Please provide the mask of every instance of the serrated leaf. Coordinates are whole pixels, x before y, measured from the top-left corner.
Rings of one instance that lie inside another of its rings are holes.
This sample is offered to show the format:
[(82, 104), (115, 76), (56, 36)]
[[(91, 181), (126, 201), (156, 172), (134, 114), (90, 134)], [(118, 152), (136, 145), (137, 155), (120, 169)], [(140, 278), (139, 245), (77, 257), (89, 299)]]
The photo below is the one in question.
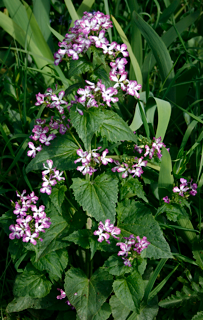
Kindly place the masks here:
[(164, 203), (164, 205), (159, 208), (157, 212), (157, 216), (158, 215), (165, 212), (167, 216), (168, 220), (175, 222), (179, 219), (182, 218), (189, 218), (189, 217), (185, 209), (178, 204), (174, 203)]
[(14, 298), (8, 305), (7, 308), (7, 312), (11, 313), (14, 312), (19, 312), (29, 308), (35, 309), (39, 309), (60, 310), (68, 310), (69, 308), (66, 303), (61, 303), (61, 301), (56, 299), (56, 296), (58, 292), (56, 287), (51, 290), (51, 291), (48, 295), (43, 298), (35, 298), (28, 296)]
[(154, 320), (155, 318), (158, 313), (159, 308), (157, 302), (157, 297), (155, 297), (155, 298), (149, 301), (147, 305), (143, 303), (141, 304), (140, 309), (138, 314), (136, 311), (132, 313), (132, 315), (127, 319), (130, 320)]
[(35, 268), (41, 271), (47, 271), (52, 279), (59, 280), (62, 276), (62, 274), (68, 263), (68, 253), (66, 249), (60, 249), (55, 252), (53, 251), (49, 253), (36, 262), (33, 257), (31, 260), (32, 263)]
[(128, 308), (133, 311), (135, 311), (139, 312), (139, 309), (140, 303), (144, 295), (144, 283), (140, 274), (135, 270), (134, 270), (131, 275), (126, 278), (122, 279), (115, 280), (113, 284), (113, 288), (117, 298)]
[(150, 212), (150, 209), (144, 204), (139, 202), (131, 201), (125, 201), (123, 205), (121, 203), (119, 207), (118, 223), (118, 227), (121, 229), (122, 235), (128, 236), (131, 234), (142, 237), (146, 236), (150, 244), (146, 250), (146, 257), (155, 259), (166, 258), (173, 258), (171, 253), (170, 248), (163, 235), (163, 233), (158, 223)]
[(79, 245), (83, 248), (85, 249), (89, 249), (90, 245), (89, 238), (90, 233), (89, 231), (91, 230), (84, 229), (83, 230), (79, 230), (75, 231), (68, 236), (67, 239), (69, 241), (74, 242), (74, 243)]
[(27, 295), (34, 298), (42, 298), (49, 294), (50, 291), (52, 286), (51, 282), (47, 280), (44, 273), (42, 273), (36, 269), (30, 264), (28, 264), (25, 269), (23, 273), (17, 276), (16, 281), (15, 279), (14, 287), (13, 291), (15, 296), (19, 297), (23, 297)]
[(114, 294), (110, 299), (110, 301), (109, 301), (112, 311), (113, 319), (116, 320), (126, 320), (131, 310), (128, 308), (123, 304), (121, 302)]
[(42, 242), (38, 242), (36, 246), (36, 261), (47, 255), (48, 253), (56, 250), (56, 246), (61, 249), (62, 248), (68, 244), (63, 242), (63, 235), (65, 236), (69, 229), (69, 226), (66, 220), (59, 216), (55, 216), (57, 217), (52, 217), (51, 222), (52, 223), (49, 229), (47, 229), (43, 237), (43, 241)]
[(125, 199), (126, 198), (131, 198), (137, 196), (137, 197), (142, 199), (146, 202), (148, 202), (148, 200), (145, 195), (142, 184), (138, 179), (139, 178), (134, 178), (131, 176), (127, 179), (126, 179), (122, 182), (122, 186), (120, 190), (120, 199), (121, 201)]
[(98, 221), (104, 221), (109, 218), (114, 224), (116, 211), (115, 210), (118, 194), (118, 180), (104, 173), (96, 177), (96, 179), (92, 181), (88, 181), (84, 179), (76, 178), (73, 179), (73, 184), (70, 186), (73, 190), (75, 198), (82, 207), (86, 211)]
[(62, 206), (65, 196), (65, 192), (67, 191), (67, 187), (64, 185), (63, 185), (58, 188), (56, 188), (56, 187), (52, 189), (52, 192), (50, 196), (50, 199), (53, 204), (61, 215), (62, 213)]
[(75, 76), (80, 75), (89, 71), (92, 70), (92, 64), (86, 58), (82, 57), (77, 60), (71, 60), (70, 63), (69, 73), (68, 71), (69, 78), (73, 76)]
[[(172, 295), (163, 300), (162, 299), (159, 303), (159, 306), (163, 308), (167, 308), (178, 307), (183, 306), (189, 303), (191, 303), (202, 298), (203, 293), (197, 292), (195, 292), (189, 288), (185, 286), (183, 286), (182, 292), (176, 291), (176, 295)], [(185, 291), (187, 292), (184, 292)]]
[(71, 170), (76, 168), (77, 167), (74, 163), (74, 161), (77, 157), (76, 150), (77, 152), (78, 147), (73, 141), (70, 135), (66, 135), (57, 137), (57, 138), (53, 140), (50, 146), (44, 146), (42, 151), (37, 154), (35, 158), (31, 160), (26, 169), (26, 173), (27, 173), (33, 170), (42, 170), (43, 168), (43, 163), (46, 163), (46, 160), (51, 159), (52, 159), (55, 167), (59, 170)]
[[(69, 300), (71, 304), (75, 307), (80, 319), (83, 320), (93, 320), (94, 315), (99, 311), (101, 307), (112, 292), (112, 287), (113, 277), (103, 270), (99, 269), (94, 273), (90, 279), (88, 279), (85, 273), (80, 269), (72, 268), (66, 273), (65, 282), (65, 291)], [(73, 294), (77, 293), (77, 295)]]
[(93, 317), (92, 320), (104, 320), (109, 319), (109, 317), (111, 313), (111, 309), (109, 304), (105, 302), (98, 311)]
[(103, 119), (102, 124), (99, 130), (100, 133), (102, 137), (106, 137), (108, 141), (115, 142), (126, 140), (127, 141), (132, 141), (136, 142), (135, 137), (135, 136), (132, 131), (122, 118), (117, 114), (114, 112), (108, 110), (104, 110), (103, 113)]
[(70, 116), (71, 122), (73, 126), (76, 130), (79, 136), (83, 142), (86, 150), (90, 150), (92, 137), (98, 130), (103, 120), (103, 116), (102, 111), (96, 108), (91, 108), (88, 110), (84, 110), (83, 116), (82, 116), (77, 112), (75, 112), (75, 108), (73, 107), (70, 112)]
[(128, 273), (132, 271), (129, 267), (124, 265), (122, 258), (116, 254), (111, 256), (105, 261), (105, 262), (103, 266), (110, 274), (119, 276), (123, 274)]

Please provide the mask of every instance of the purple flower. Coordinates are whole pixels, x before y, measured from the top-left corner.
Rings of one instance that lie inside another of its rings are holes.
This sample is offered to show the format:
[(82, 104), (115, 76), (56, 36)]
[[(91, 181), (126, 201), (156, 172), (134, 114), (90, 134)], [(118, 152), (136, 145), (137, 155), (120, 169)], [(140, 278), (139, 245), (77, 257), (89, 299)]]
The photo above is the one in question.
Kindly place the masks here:
[(131, 249), (131, 245), (129, 244), (124, 243), (120, 242), (115, 245), (120, 246), (121, 251), (118, 252), (118, 256), (125, 255), (127, 257), (129, 252)]
[(103, 165), (107, 165), (109, 161), (111, 164), (113, 161), (113, 159), (111, 158), (106, 158), (106, 156), (108, 153), (109, 152), (108, 149), (105, 149), (102, 153), (102, 155), (100, 159)]
[(163, 197), (164, 202), (166, 203), (170, 203), (170, 198), (169, 200), (168, 196), (164, 196), (166, 197)]
[(184, 191), (185, 193), (188, 189), (189, 191), (189, 187), (186, 187), (185, 183), (184, 183), (180, 185), (180, 188), (177, 187), (177, 186), (173, 188), (173, 192), (176, 193), (178, 192), (180, 196), (184, 196)]
[(108, 240), (110, 236), (108, 233), (104, 233), (104, 229), (101, 224), (100, 226), (99, 224), (98, 229), (99, 230), (94, 231), (93, 234), (99, 236), (98, 241), (98, 242), (102, 242), (102, 241), (106, 240), (107, 243), (110, 243), (110, 241)]
[(144, 236), (141, 240), (139, 236), (136, 237), (136, 238), (138, 242), (135, 245), (134, 251), (135, 251), (139, 254), (146, 248), (149, 246), (150, 242), (147, 241), (147, 237)]
[(52, 160), (48, 160), (46, 161), (48, 165), (48, 168), (43, 162), (43, 166), (46, 170), (42, 172), (43, 177), (44, 176), (50, 173), (53, 169), (52, 170), (53, 162)]
[(61, 299), (60, 300), (65, 298), (66, 296), (66, 295), (65, 291), (61, 290), (63, 289), (57, 288), (58, 292), (59, 290), (61, 294), (56, 297), (57, 299)]
[(28, 156), (34, 158), (36, 156), (36, 152), (40, 152), (42, 149), (41, 144), (39, 147), (35, 147), (33, 143), (32, 142), (28, 142), (28, 145), (31, 150), (30, 149), (27, 153)]
[(77, 154), (81, 157), (79, 158), (73, 162), (75, 163), (80, 162), (81, 160), (82, 164), (86, 164), (90, 162), (91, 158), (91, 153), (86, 152), (88, 151), (83, 151), (82, 149), (78, 149), (77, 152)]
[(139, 84), (137, 84), (137, 82), (133, 80), (129, 80), (131, 81), (128, 81), (128, 83), (126, 87), (126, 92), (130, 95), (135, 96), (137, 96), (135, 97), (139, 99), (140, 96), (137, 91), (141, 89), (143, 87)]

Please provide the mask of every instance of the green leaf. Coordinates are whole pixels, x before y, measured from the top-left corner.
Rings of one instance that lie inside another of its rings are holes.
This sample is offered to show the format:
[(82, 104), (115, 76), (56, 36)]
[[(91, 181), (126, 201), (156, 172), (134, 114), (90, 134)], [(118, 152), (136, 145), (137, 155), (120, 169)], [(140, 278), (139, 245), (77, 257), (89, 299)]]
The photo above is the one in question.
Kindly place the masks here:
[(83, 142), (85, 147), (85, 150), (90, 150), (91, 146), (91, 141), (93, 136), (98, 130), (102, 122), (103, 116), (102, 111), (96, 108), (90, 108), (89, 110), (85, 110), (83, 116), (81, 116), (77, 111), (76, 113), (75, 108), (71, 108), (70, 115), (71, 122), (73, 126), (76, 130), (79, 136)]
[(43, 298), (34, 298), (27, 295), (22, 297), (16, 297), (8, 304), (7, 308), (7, 312), (11, 313), (14, 312), (19, 312), (29, 308), (35, 309), (39, 309), (60, 310), (68, 310), (69, 308), (66, 304), (56, 299), (56, 296), (58, 292), (56, 287), (54, 287), (48, 295)]
[(73, 21), (74, 23), (74, 21), (79, 19), (78, 15), (73, 4), (71, 0), (65, 0), (65, 3), (70, 14)]
[(136, 142), (134, 133), (133, 132), (119, 115), (114, 112), (108, 110), (104, 110), (103, 113), (103, 119), (102, 124), (99, 130), (100, 133), (102, 137), (106, 137), (108, 141), (115, 142), (121, 141), (123, 140), (132, 141)]
[[(112, 292), (112, 287), (113, 277), (103, 270), (99, 269), (94, 273), (90, 279), (88, 279), (85, 273), (80, 269), (72, 268), (66, 273), (65, 282), (65, 291), (69, 300), (71, 304), (75, 307), (80, 319), (83, 320), (92, 320), (96, 314)], [(73, 294), (77, 293), (77, 295)]]
[(185, 209), (178, 204), (176, 203), (165, 203), (159, 208), (158, 208), (156, 216), (162, 213), (166, 213), (168, 220), (175, 222), (179, 219), (182, 218), (189, 218), (189, 217)]
[(34, 260), (34, 256), (31, 260), (32, 263), (34, 267), (40, 271), (44, 271), (44, 270), (49, 273), (49, 276), (53, 279), (57, 281), (57, 280), (61, 279), (63, 271), (67, 267), (68, 261), (68, 253), (66, 249), (60, 249), (55, 252), (53, 251), (44, 256), (39, 260), (36, 263)]
[(90, 12), (91, 10), (92, 5), (94, 4), (95, 0), (83, 0), (79, 7), (77, 11), (77, 14), (79, 18), (82, 18), (83, 14), (85, 11)]
[(201, 312), (196, 312), (198, 313), (194, 316), (193, 317), (191, 320), (202, 320), (203, 318), (203, 311), (199, 311)]
[(166, 196), (166, 192), (167, 190), (172, 191), (173, 183), (174, 179), (173, 181), (172, 168), (172, 164), (170, 154), (163, 146), (162, 151), (162, 157), (159, 175), (158, 183), (159, 193), (159, 197), (162, 198), (165, 196)]
[(129, 308), (128, 308), (123, 304), (121, 302), (114, 294), (110, 299), (109, 303), (110, 303), (111, 308), (113, 317), (114, 320), (126, 320), (130, 312)]
[(75, 198), (82, 207), (86, 211), (91, 215), (98, 221), (104, 221), (109, 218), (113, 224), (115, 220), (115, 213), (116, 215), (115, 208), (116, 204), (118, 195), (118, 180), (104, 173), (98, 176), (97, 176), (95, 180), (91, 181), (83, 180), (85, 179), (75, 178), (73, 179), (73, 183), (71, 187), (73, 190)]
[(65, 192), (67, 191), (67, 187), (64, 185), (61, 186), (52, 188), (52, 192), (50, 196), (50, 199), (53, 204), (60, 214), (62, 214), (62, 206), (65, 196)]
[(51, 282), (46, 279), (45, 274), (40, 272), (36, 269), (30, 264), (28, 264), (25, 269), (23, 273), (17, 276), (17, 277), (14, 284), (14, 295), (18, 297), (23, 297), (27, 295), (34, 298), (40, 298), (44, 297), (49, 294), (52, 285)]
[[(175, 26), (179, 33), (180, 35), (185, 29), (186, 31), (188, 27), (195, 22), (195, 21), (199, 16), (200, 12), (196, 11), (181, 19)], [(154, 58), (152, 50), (146, 57), (142, 67), (143, 80), (144, 84), (147, 81), (148, 73), (150, 73), (156, 62), (156, 58)], [(171, 28), (162, 35), (161, 39), (167, 48), (175, 41), (178, 36), (178, 35), (173, 25)], [(173, 1), (173, 3), (174, 3), (179, 1)]]
[[(134, 12), (133, 11), (132, 17), (133, 15), (134, 22), (140, 30), (143, 36), (146, 40), (151, 48), (152, 51), (157, 62), (162, 81), (167, 86), (169, 85), (172, 80), (173, 80), (174, 76), (173, 64), (169, 53), (164, 43), (158, 35), (152, 28), (149, 24), (142, 19), (138, 13)], [(170, 96), (171, 100), (175, 99), (174, 98), (175, 89), (173, 89), (174, 92), (171, 91), (173, 95), (173, 97)]]
[(89, 71), (92, 70), (92, 65), (90, 61), (89, 61), (85, 58), (80, 58), (77, 60), (71, 60), (70, 63), (70, 67), (68, 73), (69, 78), (73, 76), (75, 76), (80, 75)]
[(166, 258), (171, 258), (172, 256), (169, 246), (165, 239), (157, 221), (155, 219), (150, 212), (150, 210), (145, 204), (129, 200), (119, 204), (118, 209), (119, 210), (118, 215), (118, 226), (121, 230), (123, 236), (128, 236), (131, 234), (142, 237), (146, 236), (150, 244), (146, 250), (146, 257), (155, 259)]
[(91, 230), (84, 229), (83, 230), (79, 230), (75, 231), (68, 236), (67, 239), (68, 241), (73, 242), (78, 245), (85, 249), (89, 249), (90, 245), (89, 240), (90, 233), (89, 231)]
[(42, 170), (43, 168), (43, 163), (46, 163), (46, 160), (52, 159), (57, 169), (62, 170), (71, 170), (76, 168), (77, 166), (74, 162), (74, 161), (77, 157), (76, 150), (77, 152), (78, 147), (73, 141), (70, 135), (63, 135), (65, 136), (61, 136), (57, 137), (54, 141), (53, 140), (50, 146), (44, 146), (42, 151), (37, 154), (35, 158), (31, 160), (26, 169), (26, 173), (27, 173), (34, 170)]
[(126, 179), (121, 181), (122, 186), (120, 190), (120, 199), (121, 201), (125, 199), (126, 198), (131, 198), (137, 196), (137, 197), (142, 199), (146, 202), (148, 202), (148, 199), (146, 198), (142, 183), (137, 179), (139, 178), (133, 178), (131, 175), (130, 177)]
[(142, 74), (138, 63), (133, 52), (130, 44), (126, 36), (121, 27), (117, 21), (113, 16), (111, 16), (114, 24), (122, 40), (127, 46), (129, 54), (136, 78), (137, 82), (142, 85)]
[(34, 0), (33, 3), (33, 12), (40, 29), (44, 38), (44, 39), (48, 44), (51, 49), (54, 49), (53, 45), (53, 41), (51, 36), (51, 32), (49, 28), (50, 24), (50, 0), (46, 1), (40, 0)]
[(114, 291), (116, 296), (125, 306), (131, 310), (139, 312), (139, 309), (140, 303), (144, 295), (144, 283), (140, 274), (135, 270), (134, 270), (131, 275), (126, 278), (122, 279), (117, 279), (119, 280), (114, 281), (113, 286)]
[(51, 218), (51, 223), (52, 223), (49, 229), (47, 229), (45, 233), (42, 237), (43, 237), (43, 241), (42, 242), (38, 242), (36, 246), (36, 261), (40, 260), (41, 258), (45, 256), (49, 253), (54, 251), (58, 249), (61, 249), (67, 246), (67, 242), (63, 242), (63, 237), (65, 237), (66, 236), (69, 229), (69, 226), (66, 220), (59, 216), (57, 216)]
[(130, 267), (124, 265), (122, 258), (116, 254), (115, 254), (111, 256), (105, 261), (105, 262), (103, 266), (110, 274), (119, 276), (124, 274), (127, 273), (131, 272), (131, 268), (128, 268)]
[(105, 302), (98, 311), (93, 317), (92, 320), (104, 320), (109, 319), (109, 317), (111, 313), (111, 309), (109, 304)]
[(147, 305), (143, 303), (142, 303), (138, 314), (136, 311), (132, 313), (132, 315), (127, 319), (130, 320), (154, 320), (156, 316), (158, 313), (159, 308), (157, 302), (157, 297), (155, 297), (155, 298), (150, 301), (149, 301)]
[(161, 137), (163, 142), (163, 140), (165, 135), (169, 122), (171, 114), (171, 104), (167, 101), (153, 97), (148, 100), (153, 99), (157, 107), (158, 115), (158, 123), (155, 137), (157, 138)]

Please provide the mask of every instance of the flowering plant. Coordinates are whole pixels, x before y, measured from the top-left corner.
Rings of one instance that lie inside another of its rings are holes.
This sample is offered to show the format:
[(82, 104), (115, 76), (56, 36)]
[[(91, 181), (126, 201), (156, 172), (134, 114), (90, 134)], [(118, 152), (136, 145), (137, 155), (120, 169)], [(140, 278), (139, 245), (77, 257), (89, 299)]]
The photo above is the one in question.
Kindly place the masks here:
[[(192, 196), (196, 195), (197, 186), (181, 178), (181, 186), (173, 188), (174, 196), (169, 200), (172, 192), (173, 182), (168, 184), (170, 195), (161, 196), (168, 186), (163, 184), (164, 161), (170, 160), (169, 150), (162, 141), (166, 132), (152, 134), (152, 140), (148, 131), (146, 138), (132, 130), (123, 112), (123, 106), (132, 96), (141, 116), (144, 112), (142, 108), (143, 102), (140, 91), (142, 87), (137, 81), (128, 79), (127, 64), (129, 55), (126, 44), (109, 43), (105, 31), (112, 27), (110, 17), (100, 12), (91, 13), (85, 12), (82, 19), (75, 21), (74, 25), (59, 44), (59, 49), (54, 56), (56, 66), (65, 63), (69, 69), (70, 88), (48, 88), (45, 93), (37, 93), (35, 106), (45, 106), (46, 117), (36, 119), (28, 145), (27, 157), (32, 158), (25, 172), (42, 170), (42, 180), (38, 186), (39, 198), (33, 192), (29, 195), (17, 193), (18, 201), (11, 204), (16, 208), (3, 217), (13, 222), (5, 227), (11, 241), (11, 250), (19, 247), (20, 257), (14, 253), (12, 259), (19, 266), (24, 261), (26, 265), (24, 271), (17, 276), (14, 287), (15, 305), (19, 307), (23, 299), (32, 299), (32, 303), (43, 305), (48, 301), (47, 310), (66, 310), (69, 316), (84, 320), (108, 319), (112, 315), (116, 319), (121, 319), (118, 310), (122, 311), (122, 319), (135, 319), (140, 313), (143, 320), (146, 311), (152, 315), (147, 319), (152, 319), (159, 312), (155, 293), (151, 299), (149, 294), (152, 289), (148, 276), (148, 261), (173, 258), (173, 254), (160, 226), (163, 221), (158, 219), (161, 213), (166, 213), (168, 219), (174, 221), (187, 215), (185, 208), (170, 219), (167, 206), (159, 206), (163, 198), (166, 205), (174, 201), (173, 207), (183, 200), (182, 206), (188, 206), (189, 189)], [(157, 214), (149, 203), (149, 199), (154, 196), (157, 206)], [(157, 185), (158, 193), (151, 192), (152, 182)], [(156, 177), (148, 182), (150, 174)], [(156, 172), (160, 170), (159, 180)], [(63, 303), (64, 298), (68, 299)]]

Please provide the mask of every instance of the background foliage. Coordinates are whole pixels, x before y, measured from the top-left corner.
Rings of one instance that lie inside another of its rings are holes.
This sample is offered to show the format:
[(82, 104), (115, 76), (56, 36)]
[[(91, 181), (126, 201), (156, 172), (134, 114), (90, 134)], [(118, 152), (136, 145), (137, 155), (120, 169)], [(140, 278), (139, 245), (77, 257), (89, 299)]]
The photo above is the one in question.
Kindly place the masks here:
[[(117, 296), (112, 296), (109, 301), (114, 319), (121, 319), (121, 311), (134, 310), (127, 319), (179, 319), (201, 319), (203, 313), (202, 298), (203, 275), (202, 240), (202, 207), (201, 190), (203, 181), (202, 106), (202, 88), (203, 34), (202, 1), (188, 1), (150, 0), (145, 2), (129, 0), (121, 1), (100, 1), (86, 0), (73, 3), (69, 0), (61, 1), (54, 0), (16, 1), (2, 0), (0, 4), (0, 44), (0, 73), (1, 77), (0, 116), (1, 173), (0, 178), (1, 214), (10, 209), (10, 199), (15, 199), (15, 191), (26, 189), (31, 191), (36, 189), (41, 178), (39, 174), (25, 169), (30, 161), (26, 154), (27, 143), (36, 118), (48, 116), (44, 107), (35, 107), (35, 95), (39, 92), (43, 92), (55, 82), (68, 93), (71, 85), (70, 76), (80, 74), (84, 65), (72, 64), (70, 70), (53, 64), (53, 54), (58, 49), (57, 42), (61, 40), (74, 20), (81, 17), (84, 11), (98, 10), (113, 15), (114, 28), (109, 31), (109, 38), (120, 43), (127, 43), (130, 56), (129, 78), (138, 80), (143, 86), (140, 107), (135, 109), (136, 102), (133, 97), (120, 110), (123, 119), (127, 121), (133, 131), (138, 129), (141, 134), (148, 136), (161, 136), (170, 151), (172, 162), (168, 157), (161, 165), (161, 171), (158, 178), (158, 172), (146, 179), (146, 193), (153, 215), (157, 215), (157, 228), (162, 228), (165, 237), (170, 244), (174, 259), (163, 258), (159, 261), (149, 260), (145, 280), (146, 287), (137, 292), (130, 292), (124, 307), (117, 298), (125, 292), (129, 277), (137, 279), (135, 274), (129, 275), (125, 281), (118, 279), (113, 288)], [(5, 220), (1, 220), (0, 241), (2, 248), (0, 286), (1, 315), (11, 319), (65, 319), (68, 315), (63, 312), (54, 294), (51, 301), (25, 298), (18, 302), (19, 308), (17, 314), (8, 314), (6, 307), (13, 299), (12, 293), (14, 281), (18, 272), (24, 288), (24, 278), (43, 283), (46, 291), (50, 284), (40, 277), (32, 279), (33, 265), (27, 267), (24, 271), (23, 252), (19, 253), (15, 244), (9, 244), (8, 238), (4, 231)], [(178, 179), (182, 177), (193, 178), (198, 185), (198, 195), (190, 202), (191, 211), (188, 219), (175, 219), (177, 212), (167, 207), (167, 217), (156, 211), (160, 199), (173, 184), (173, 178)], [(93, 274), (92, 286), (98, 285), (103, 299), (101, 305), (107, 300), (99, 283), (101, 274)], [(87, 281), (85, 274), (68, 270), (66, 282), (75, 277)], [(136, 313), (136, 303), (132, 301), (135, 294), (145, 301), (140, 314)], [(37, 168), (46, 158), (42, 152), (36, 162), (32, 163), (32, 170)], [(57, 274), (50, 269), (50, 276), (60, 278), (63, 270), (63, 266), (58, 266)], [(77, 192), (78, 177), (74, 179), (73, 187), (76, 199), (81, 197)], [(54, 252), (50, 250), (50, 261), (54, 253), (66, 257), (62, 247)], [(88, 144), (89, 137), (78, 129), (78, 135)], [(107, 305), (103, 304), (103, 319), (110, 315)], [(64, 160), (59, 155), (57, 164), (59, 169), (63, 170)], [(72, 143), (65, 152), (70, 155), (75, 147)], [(16, 311), (14, 301), (10, 305), (9, 312)], [(62, 217), (57, 226), (59, 232), (64, 221)], [(125, 221), (125, 227), (130, 229), (131, 222)], [(109, 272), (106, 281), (113, 281)], [(52, 311), (51, 306), (55, 302), (55, 310), (61, 311)], [(61, 149), (67, 143), (61, 140)], [(72, 163), (71, 157), (65, 161)], [(102, 210), (97, 214), (102, 217)], [(131, 190), (129, 185), (123, 187)], [(157, 301), (159, 306), (159, 312), (157, 312)], [(131, 228), (137, 228), (134, 223)], [(173, 106), (171, 111), (169, 103)]]

